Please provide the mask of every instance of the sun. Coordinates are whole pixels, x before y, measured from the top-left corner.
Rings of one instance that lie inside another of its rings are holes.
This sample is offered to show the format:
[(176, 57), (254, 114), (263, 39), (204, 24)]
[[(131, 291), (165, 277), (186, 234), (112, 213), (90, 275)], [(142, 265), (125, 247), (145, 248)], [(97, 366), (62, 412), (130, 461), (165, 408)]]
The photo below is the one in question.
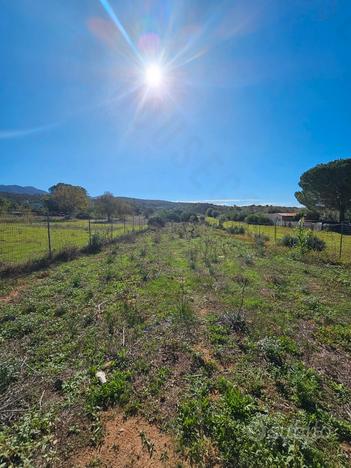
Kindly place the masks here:
[(145, 82), (148, 87), (156, 89), (161, 87), (163, 83), (164, 78), (164, 74), (161, 66), (157, 64), (149, 64), (145, 69)]

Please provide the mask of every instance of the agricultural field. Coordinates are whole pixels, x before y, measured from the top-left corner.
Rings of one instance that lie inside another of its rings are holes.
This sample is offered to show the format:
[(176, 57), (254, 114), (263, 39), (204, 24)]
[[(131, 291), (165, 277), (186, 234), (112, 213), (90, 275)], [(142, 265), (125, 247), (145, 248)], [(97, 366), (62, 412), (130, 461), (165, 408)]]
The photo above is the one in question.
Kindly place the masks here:
[(196, 226), (184, 224), (138, 234), (106, 247), (100, 252), (26, 276), (3, 280), (0, 286), (0, 393), (0, 466), (82, 466), (184, 467), (188, 466), (267, 467), (348, 467), (351, 462), (351, 319), (350, 315), (351, 273), (349, 266), (325, 261), (320, 257), (308, 254), (302, 258), (294, 251), (203, 225)]
[[(338, 233), (330, 231), (315, 231), (314, 234), (326, 243), (326, 249), (323, 255), (327, 254), (331, 259), (333, 258), (346, 263), (351, 263), (351, 235), (343, 235), (341, 240), (341, 235)], [(274, 244), (275, 240), (278, 244), (282, 238), (287, 235), (291, 235), (294, 233), (294, 229), (289, 227), (280, 226), (274, 227), (276, 226), (251, 225), (241, 222), (233, 221), (227, 221), (223, 223), (224, 228), (229, 228), (233, 226), (242, 226), (248, 235), (257, 235), (261, 234), (267, 236), (269, 243)], [(217, 219), (208, 217), (207, 220), (208, 224), (215, 226), (219, 224)]]
[[(0, 218), (0, 263), (9, 264), (16, 264), (25, 262), (42, 257), (48, 254), (49, 249), (48, 240), (48, 228), (45, 219), (39, 221), (24, 221), (20, 222), (16, 221), (2, 221)], [(71, 220), (69, 221), (55, 221), (50, 223), (50, 232), (52, 252), (58, 252), (67, 247), (76, 247), (80, 248), (89, 244), (89, 225), (87, 220)], [(114, 224), (111, 232), (111, 224), (91, 221), (91, 235), (97, 234), (104, 238), (118, 237), (133, 229), (132, 223), (129, 219), (125, 226), (123, 223)], [(135, 229), (140, 229), (139, 225), (135, 223)]]

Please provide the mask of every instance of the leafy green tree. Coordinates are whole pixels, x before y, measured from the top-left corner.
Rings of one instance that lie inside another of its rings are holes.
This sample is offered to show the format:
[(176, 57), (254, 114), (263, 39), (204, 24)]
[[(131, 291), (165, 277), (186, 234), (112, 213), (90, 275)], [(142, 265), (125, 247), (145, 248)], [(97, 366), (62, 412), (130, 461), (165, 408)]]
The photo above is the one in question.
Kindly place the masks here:
[(104, 194), (100, 196), (95, 199), (95, 208), (98, 213), (107, 217), (107, 221), (111, 222), (113, 216), (119, 216), (131, 213), (131, 207), (127, 204), (118, 198), (113, 196), (113, 194), (109, 192), (105, 192)]
[(295, 196), (299, 202), (312, 211), (318, 210), (319, 211), (328, 209), (338, 211), (339, 215), (339, 221), (342, 222), (345, 220), (345, 214), (351, 207), (351, 159), (340, 159), (324, 164), (319, 164), (302, 174), (299, 184), (302, 190), (295, 193)]
[(89, 205), (89, 199), (86, 191), (83, 187), (62, 183), (58, 183), (49, 189), (50, 194), (46, 201), (46, 204), (50, 212), (59, 212), (71, 217), (79, 212), (87, 210)]
[(4, 214), (4, 213), (8, 212), (11, 206), (11, 204), (7, 199), (0, 197), (0, 214)]

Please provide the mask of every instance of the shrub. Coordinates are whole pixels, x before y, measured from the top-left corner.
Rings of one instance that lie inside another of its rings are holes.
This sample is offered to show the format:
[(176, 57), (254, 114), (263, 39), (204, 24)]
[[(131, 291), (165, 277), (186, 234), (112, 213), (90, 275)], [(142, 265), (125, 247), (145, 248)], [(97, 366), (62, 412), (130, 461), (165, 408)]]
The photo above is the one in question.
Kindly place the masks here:
[(150, 218), (149, 218), (148, 222), (148, 226), (153, 227), (158, 227), (156, 228), (164, 227), (166, 223), (164, 219), (160, 216), (154, 216)]
[(91, 241), (89, 245), (87, 251), (88, 249), (89, 253), (97, 253), (101, 251), (103, 246), (103, 240), (99, 234), (98, 233), (94, 233), (91, 238)]
[(272, 225), (274, 224), (272, 220), (266, 216), (260, 213), (256, 214), (252, 214), (248, 215), (245, 219), (245, 222), (248, 224), (259, 225)]
[(299, 247), (303, 254), (306, 251), (322, 251), (326, 248), (326, 243), (321, 239), (310, 232), (311, 231), (304, 230), (305, 231), (303, 234), (299, 233), (300, 234), (295, 236), (291, 235), (287, 235), (283, 237), (280, 241), (280, 245), (291, 248)]
[(321, 239), (314, 235), (309, 236), (308, 245), (310, 249), (310, 250), (317, 251), (322, 251), (326, 248), (326, 244), (324, 240)]
[(245, 228), (242, 226), (232, 226), (225, 229), (231, 234), (241, 235), (245, 234)]
[(287, 235), (285, 235), (280, 241), (280, 245), (291, 248), (293, 248), (297, 246), (298, 239), (295, 237), (289, 234)]

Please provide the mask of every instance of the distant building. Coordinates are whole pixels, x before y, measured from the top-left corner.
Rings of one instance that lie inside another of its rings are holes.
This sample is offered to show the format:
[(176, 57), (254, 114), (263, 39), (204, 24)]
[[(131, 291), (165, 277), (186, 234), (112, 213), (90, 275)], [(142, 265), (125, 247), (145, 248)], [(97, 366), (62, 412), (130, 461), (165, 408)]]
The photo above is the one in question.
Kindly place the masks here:
[(297, 213), (293, 212), (289, 212), (287, 213), (272, 213), (267, 215), (267, 217), (273, 221), (276, 225), (281, 226), (286, 226), (291, 227), (297, 225), (296, 216)]

